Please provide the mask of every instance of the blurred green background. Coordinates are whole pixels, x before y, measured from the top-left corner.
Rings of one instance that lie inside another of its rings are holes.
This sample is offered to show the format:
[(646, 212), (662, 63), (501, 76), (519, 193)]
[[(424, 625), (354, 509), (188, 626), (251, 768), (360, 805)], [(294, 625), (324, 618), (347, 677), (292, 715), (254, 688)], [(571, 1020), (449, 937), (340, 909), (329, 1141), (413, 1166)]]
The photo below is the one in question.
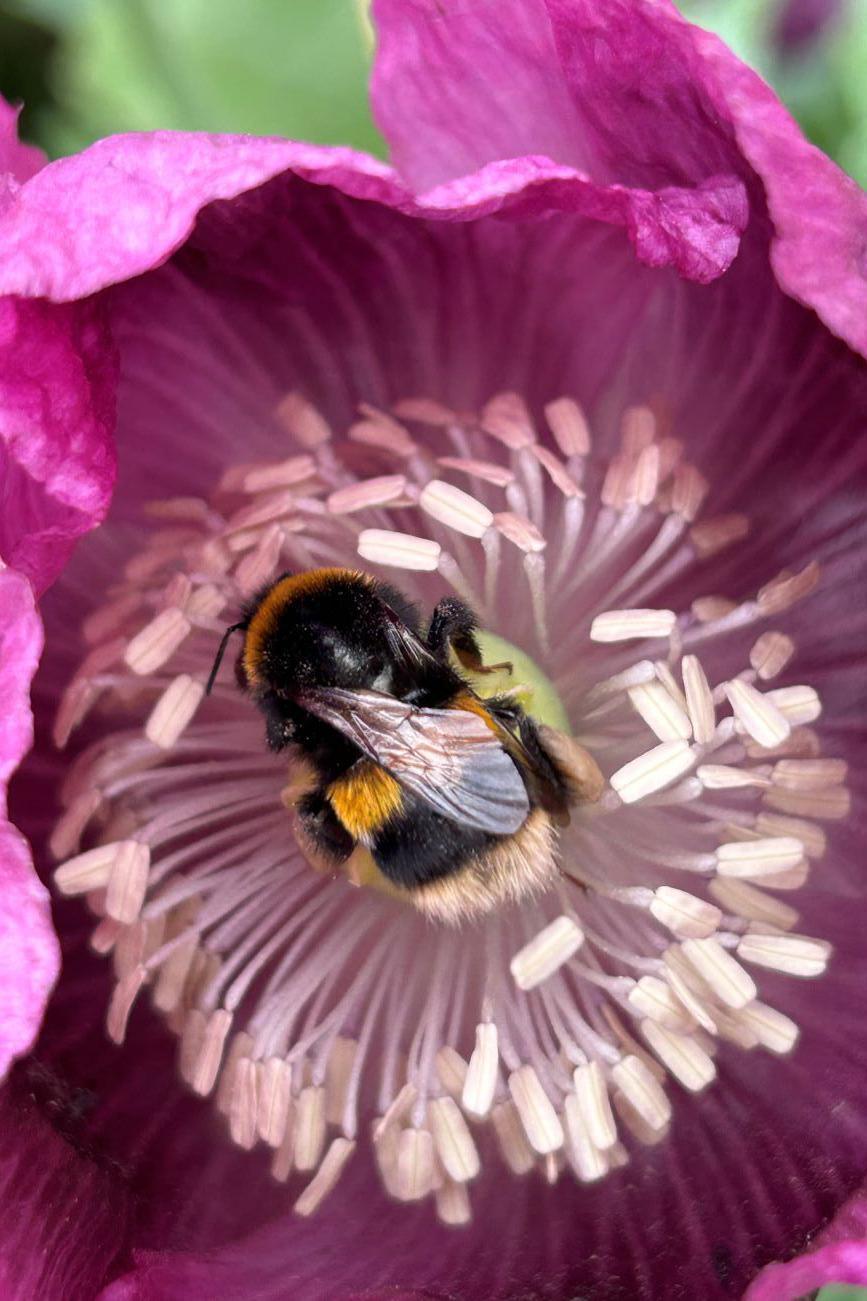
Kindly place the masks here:
[[(385, 150), (367, 109), (365, 82), (373, 45), (364, 0), (0, 0), (0, 88), (9, 97), (25, 100), (24, 134), (54, 156), (75, 150), (99, 136), (119, 131), (160, 127), (254, 132), (349, 144), (381, 154)], [(867, 183), (867, 0), (681, 0), (681, 8), (695, 21), (718, 32), (777, 88), (808, 134), (862, 183)]]

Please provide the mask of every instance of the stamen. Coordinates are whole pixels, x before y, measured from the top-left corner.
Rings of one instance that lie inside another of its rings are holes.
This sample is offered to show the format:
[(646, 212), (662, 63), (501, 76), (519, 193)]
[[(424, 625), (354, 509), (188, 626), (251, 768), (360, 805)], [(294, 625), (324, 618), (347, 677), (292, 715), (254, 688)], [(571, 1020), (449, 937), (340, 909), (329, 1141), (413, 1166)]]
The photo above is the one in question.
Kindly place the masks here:
[(725, 765), (700, 765), (697, 770), (697, 776), (706, 789), (739, 789), (752, 786), (766, 789), (771, 783), (771, 777), (764, 772)]
[(676, 619), (674, 612), (667, 610), (633, 609), (631, 610), (612, 610), (596, 616), (591, 624), (590, 637), (592, 641), (606, 643), (653, 637), (668, 637), (672, 632)]
[(652, 682), (630, 689), (628, 694), (631, 702), (638, 713), (661, 741), (688, 740), (692, 738), (692, 728), (689, 718), (676, 700), (661, 682)]
[(521, 550), (530, 555), (545, 550), (546, 542), (543, 536), (530, 521), (510, 512), (502, 512), (494, 515), (493, 524), (501, 534)]
[(690, 531), (690, 537), (701, 559), (707, 559), (731, 544), (748, 536), (750, 525), (749, 520), (744, 515), (728, 515), (694, 526)]
[(543, 410), (549, 427), (563, 455), (567, 457), (584, 456), (590, 451), (590, 435), (586, 419), (579, 405), (572, 398), (564, 397), (548, 403)]
[(470, 1058), (462, 1092), (462, 1106), (472, 1116), (481, 1119), (485, 1118), (490, 1111), (495, 1097), (498, 1079), (498, 1034), (496, 1024), (489, 1022), (476, 1026), (475, 1048)]
[(526, 991), (534, 988), (546, 980), (575, 954), (585, 940), (583, 933), (570, 916), (561, 916), (547, 926), (511, 960), (510, 967), (513, 978), (519, 988)]
[(142, 676), (152, 673), (163, 666), (178, 649), (191, 631), (191, 625), (179, 608), (171, 607), (162, 611), (128, 642), (123, 658), (128, 667), (135, 673)]
[(425, 1129), (404, 1129), (400, 1135), (397, 1151), (396, 1187), (401, 1200), (411, 1201), (423, 1198), (431, 1191), (434, 1181), (434, 1142), (431, 1133)]
[(429, 1108), (429, 1121), (437, 1153), (445, 1171), (454, 1181), (464, 1183), (476, 1176), (480, 1169), (479, 1155), (463, 1117), (452, 1097), (445, 1096), (431, 1102)]
[(777, 873), (798, 865), (803, 857), (803, 845), (795, 837), (775, 837), (742, 842), (729, 842), (718, 846), (716, 851), (717, 869), (720, 876), (754, 878)]
[(759, 1001), (755, 1001), (741, 1011), (740, 1019), (756, 1036), (761, 1044), (770, 1051), (782, 1055), (788, 1054), (794, 1047), (799, 1035), (798, 1027), (791, 1019), (778, 1011)]
[(516, 450), (529, 445), (535, 440), (532, 420), (522, 396), (512, 392), (497, 394), (485, 404), (481, 416), (481, 424), (484, 429), (498, 439), (509, 449)]
[(513, 1102), (505, 1102), (494, 1107), (490, 1117), (499, 1143), (502, 1156), (507, 1166), (514, 1174), (521, 1175), (532, 1169), (535, 1163), (534, 1153), (530, 1145), (517, 1108)]
[(105, 844), (80, 854), (69, 860), (55, 871), (55, 883), (62, 894), (71, 895), (84, 894), (108, 885), (114, 863), (122, 847), (122, 844)]
[(481, 538), (494, 521), (493, 513), (479, 501), (455, 486), (441, 480), (431, 480), (422, 491), (419, 501), (421, 508), (434, 519), (458, 532), (474, 538)]
[(432, 572), (437, 569), (442, 551), (438, 543), (425, 538), (379, 529), (365, 529), (358, 539), (358, 555), (371, 563), (411, 570)]
[(764, 698), (780, 711), (792, 727), (814, 722), (821, 714), (821, 703), (815, 689), (805, 685), (773, 689)]
[(777, 837), (793, 837), (800, 841), (806, 854), (811, 858), (820, 859), (824, 856), (827, 846), (826, 836), (822, 828), (804, 818), (784, 816), (776, 813), (761, 812), (756, 820), (755, 829), (758, 836)]
[[(699, 518), (708, 484), (649, 404), (623, 410), (616, 456), (592, 455), (588, 420), (572, 396), (554, 397), (539, 424), (519, 393), (504, 392), (474, 415), (419, 395), (386, 411), (364, 404), (348, 429), (334, 430), (303, 396), (289, 394), (272, 413), (272, 435), (289, 435), (274, 461), (227, 466), (213, 495), (150, 503), (142, 534), (103, 604), (83, 622), (83, 662), (61, 696), (54, 736), (63, 746), (87, 718), (90, 738), (68, 767), (51, 842), (60, 893), (82, 896), (96, 917), (90, 947), (110, 958), (117, 979), (106, 1017), (110, 1038), (122, 1041), (135, 1000), (144, 990), (177, 1043), (180, 1078), (225, 1118), (228, 1142), (271, 1149), (271, 1171), (300, 1215), (314, 1215), (359, 1145), (368, 1144), (389, 1196), (406, 1203), (430, 1197), (443, 1224), (461, 1226), (471, 1218), (468, 1185), (490, 1159), (510, 1174), (595, 1182), (640, 1155), (635, 1146), (662, 1143), (675, 1120), (666, 1087), (702, 1092), (714, 1080), (717, 1043), (782, 1055), (795, 1050), (799, 1026), (758, 998), (768, 973), (818, 978), (831, 956), (826, 942), (798, 934), (794, 892), (822, 870), (827, 836), (815, 820), (848, 816), (847, 765), (824, 753), (820, 698), (809, 684), (770, 687), (796, 657), (788, 633), (756, 626), (808, 596), (820, 576), (816, 565), (772, 578), (751, 601), (698, 595), (686, 609), (656, 608), (721, 547), (744, 543), (745, 517)], [(297, 834), (299, 799), (317, 788), (317, 771), (299, 757), (268, 753), (261, 716), (223, 667), (208, 697), (204, 690), (223, 628), (239, 620), (251, 597), (285, 570), (359, 566), (359, 558), (403, 590), (425, 618), (440, 596), (456, 592), (491, 630), (477, 633), (484, 671), (466, 676), (478, 697), (516, 701), (535, 722), (539, 746), (559, 774), (566, 812), (540, 809), (487, 860), (488, 877), (458, 859), (437, 883), (449, 899), (432, 917), (470, 915), (463, 928), (444, 927), (412, 907), (412, 892), (390, 889), (368, 851), (355, 850), (346, 869), (316, 870)], [(483, 896), (490, 879), (503, 903), (479, 916), (464, 894)], [(377, 465), (375, 477), (358, 477), (357, 464)], [(499, 1153), (483, 1138), (489, 1124)]]
[(666, 787), (690, 770), (696, 760), (686, 740), (676, 740), (663, 743), (628, 763), (611, 775), (610, 784), (624, 803), (635, 803)]
[(766, 632), (761, 635), (750, 650), (750, 663), (760, 679), (767, 680), (777, 676), (788, 663), (795, 652), (795, 645), (791, 638), (779, 632)]
[(542, 1155), (555, 1151), (563, 1146), (564, 1138), (563, 1130), (555, 1109), (543, 1089), (537, 1074), (532, 1066), (526, 1065), (515, 1071), (509, 1077), (508, 1084), (511, 1095), (530, 1145), (538, 1153)]
[(705, 901), (677, 888), (662, 886), (657, 888), (649, 908), (654, 917), (675, 934), (683, 938), (702, 938), (712, 935), (716, 930), (722, 918), (719, 909)]
[(295, 1131), (294, 1162), (296, 1168), (301, 1171), (308, 1171), (316, 1168), (321, 1157), (326, 1135), (325, 1100), (324, 1089), (320, 1086), (309, 1086), (301, 1090), (296, 1104), (294, 1121)]
[(682, 950), (687, 959), (704, 979), (722, 1003), (734, 1009), (741, 1009), (756, 997), (757, 991), (752, 979), (713, 937), (698, 939), (686, 939), (682, 945)]
[(294, 1209), (299, 1215), (308, 1216), (314, 1213), (324, 1199), (336, 1184), (344, 1167), (353, 1153), (355, 1146), (354, 1142), (342, 1137), (337, 1137), (332, 1142), (316, 1174), (295, 1203)]
[(261, 1064), (258, 1094), (257, 1127), (260, 1138), (268, 1145), (276, 1149), (280, 1147), (289, 1129), (292, 1106), (292, 1075), (290, 1066), (281, 1058), (271, 1057)]
[(749, 684), (739, 679), (725, 684), (725, 691), (737, 719), (758, 744), (764, 747), (772, 747), (779, 744), (789, 736), (791, 723), (768, 695), (764, 696)]
[(595, 1146), (586, 1126), (578, 1098), (568, 1094), (565, 1099), (563, 1120), (566, 1137), (566, 1149), (567, 1155), (579, 1179), (583, 1182), (592, 1182), (603, 1177), (609, 1168), (607, 1156)]
[(824, 972), (830, 953), (830, 947), (825, 942), (791, 934), (779, 935), (756, 932), (745, 935), (738, 943), (737, 955), (747, 962), (804, 978), (812, 978)]
[(654, 1131), (660, 1131), (668, 1125), (671, 1115), (671, 1108), (665, 1093), (652, 1073), (641, 1059), (634, 1055), (627, 1055), (613, 1067), (611, 1073), (614, 1083), (649, 1128)]
[(628, 1003), (640, 1016), (656, 1021), (669, 1028), (677, 1030), (690, 1030), (694, 1024), (684, 1006), (668, 983), (654, 976), (642, 976), (628, 995)]
[(147, 739), (163, 750), (171, 750), (193, 718), (204, 696), (204, 685), (185, 673), (175, 678), (156, 703), (144, 727), (144, 733)]
[(468, 1196), (464, 1183), (457, 1183), (446, 1177), (441, 1186), (435, 1190), (435, 1197), (438, 1216), (445, 1225), (458, 1226), (468, 1223), (471, 1219), (471, 1210)]
[(817, 791), (841, 785), (847, 778), (847, 765), (843, 760), (825, 759), (815, 760), (781, 760), (774, 765), (771, 776), (774, 785), (796, 791), (800, 790)]
[(369, 480), (363, 483), (353, 484), (333, 492), (327, 500), (327, 508), (333, 514), (351, 514), (375, 506), (383, 506), (402, 498), (406, 492), (407, 482), (405, 475), (389, 475)]
[(359, 1048), (357, 1041), (343, 1037), (336, 1037), (327, 1061), (325, 1081), (325, 1118), (328, 1123), (334, 1125), (342, 1125), (345, 1111), (350, 1092), (350, 1085)]
[(660, 1059), (683, 1086), (690, 1091), (697, 1092), (707, 1087), (715, 1077), (716, 1071), (712, 1058), (705, 1052), (694, 1037), (670, 1030), (655, 1021), (645, 1021), (641, 1026), (648, 1043)]
[[(573, 1081), (580, 1114), (592, 1143), (602, 1151), (609, 1149), (616, 1143), (617, 1131), (610, 1104), (603, 1074), (598, 1062), (593, 1061), (584, 1066), (577, 1067), (573, 1074)], [(565, 1105), (569, 1105), (568, 1094)]]
[(782, 573), (759, 590), (757, 599), (760, 608), (766, 616), (783, 612), (808, 595), (818, 583), (820, 574), (817, 562), (811, 562), (803, 570), (795, 574)]
[(783, 930), (790, 930), (799, 921), (799, 915), (795, 909), (758, 889), (744, 880), (720, 877), (710, 883), (709, 889), (721, 906), (736, 915), (740, 915), (746, 919), (775, 926)]
[(455, 457), (440, 457), (437, 463), (444, 468), (452, 469), (501, 488), (511, 485), (515, 480), (515, 475), (510, 469), (488, 461), (477, 460)]
[(699, 744), (707, 744), (713, 739), (715, 728), (715, 714), (713, 697), (704, 671), (698, 659), (693, 655), (688, 655), (683, 658), (681, 667), (687, 706), (695, 740)]

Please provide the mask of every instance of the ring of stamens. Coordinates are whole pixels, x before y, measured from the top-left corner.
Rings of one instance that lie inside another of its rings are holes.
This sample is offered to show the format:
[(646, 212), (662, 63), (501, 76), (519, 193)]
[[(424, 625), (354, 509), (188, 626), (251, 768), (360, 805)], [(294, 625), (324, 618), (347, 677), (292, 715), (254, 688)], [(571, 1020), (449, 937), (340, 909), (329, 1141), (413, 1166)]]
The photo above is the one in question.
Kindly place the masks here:
[[(794, 655), (795, 643), (773, 623), (816, 585), (817, 566), (773, 578), (749, 601), (704, 596), (682, 612), (657, 607), (657, 591), (749, 530), (744, 516), (698, 520), (707, 485), (648, 406), (626, 409), (619, 452), (606, 464), (594, 458), (581, 408), (565, 396), (547, 404), (544, 443), (518, 395), (497, 394), (476, 418), (415, 398), (387, 412), (364, 406), (347, 439), (372, 465), (367, 478), (354, 473), (321, 415), (294, 393), (276, 412), (298, 452), (283, 461), (230, 467), (211, 497), (152, 503), (150, 529), (106, 601), (82, 625), (88, 652), (59, 704), (55, 736), (60, 746), (84, 723), (99, 736), (78, 754), (61, 789), (64, 810), (52, 837), (60, 891), (84, 896), (98, 919), (91, 945), (113, 959), (117, 980), (106, 1019), (111, 1038), (122, 1041), (133, 1002), (144, 988), (179, 1040), (180, 1074), (197, 1094), (211, 1094), (239, 1146), (270, 1145), (274, 1178), (304, 1177), (294, 1209), (310, 1215), (334, 1185), (359, 1139), (372, 1144), (386, 1190), (407, 1202), (432, 1195), (444, 1223), (470, 1219), (469, 1186), (481, 1169), (474, 1127), (490, 1123), (506, 1166), (518, 1176), (537, 1166), (552, 1181), (566, 1168), (590, 1183), (626, 1162), (630, 1143), (658, 1143), (671, 1124), (670, 1084), (698, 1093), (713, 1081), (718, 1041), (787, 1054), (799, 1036), (795, 1022), (757, 997), (763, 969), (807, 978), (822, 974), (831, 948), (797, 932), (798, 913), (789, 900), (825, 851), (819, 820), (847, 816), (846, 764), (821, 755), (818, 694), (808, 685), (772, 686)], [(562, 839), (558, 889), (480, 921), (478, 935), (436, 929), (393, 900), (311, 871), (292, 838), (285, 803), (302, 777), (264, 749), (260, 718), (225, 676), (206, 703), (203, 691), (219, 634), (244, 600), (281, 570), (364, 563), (425, 603), (449, 586), (475, 608), (485, 626), (505, 634), (545, 665), (569, 713), (576, 736), (608, 775), (601, 802), (577, 812)]]

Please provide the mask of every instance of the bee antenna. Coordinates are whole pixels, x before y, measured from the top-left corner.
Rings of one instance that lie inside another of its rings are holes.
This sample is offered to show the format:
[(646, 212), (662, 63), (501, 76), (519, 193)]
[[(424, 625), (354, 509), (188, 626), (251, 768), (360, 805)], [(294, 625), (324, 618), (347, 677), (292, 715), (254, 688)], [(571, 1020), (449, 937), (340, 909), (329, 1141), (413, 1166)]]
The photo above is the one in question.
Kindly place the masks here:
[(205, 695), (210, 694), (216, 678), (229, 640), (233, 633), (247, 627), (247, 621), (243, 620), (228, 627), (225, 632), (220, 643), (206, 687)]

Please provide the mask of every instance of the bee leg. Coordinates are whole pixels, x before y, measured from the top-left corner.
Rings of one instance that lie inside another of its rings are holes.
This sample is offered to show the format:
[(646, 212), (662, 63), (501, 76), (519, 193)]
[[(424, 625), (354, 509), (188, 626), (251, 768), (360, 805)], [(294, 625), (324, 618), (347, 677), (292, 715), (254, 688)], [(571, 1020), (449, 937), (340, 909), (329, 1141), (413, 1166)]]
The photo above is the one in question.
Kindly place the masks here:
[(529, 752), (540, 769), (558, 790), (565, 785), (560, 771), (543, 742), (538, 726), (532, 718), (522, 712), (519, 719), (518, 726), (519, 735), (525, 749)]
[(303, 795), (297, 804), (297, 828), (302, 849), (312, 857), (326, 860), (328, 864), (336, 866), (344, 862), (354, 850), (355, 842), (337, 818), (329, 802), (319, 790)]
[[(518, 718), (513, 715), (513, 728), (517, 723), (517, 731), (524, 746), (556, 795), (557, 802), (568, 808), (580, 803), (596, 802), (601, 796), (604, 786), (604, 779), (596, 762), (587, 750), (566, 733), (535, 721), (523, 712)], [(492, 712), (499, 717), (499, 711), (492, 708)]]
[(486, 703), (491, 715), (518, 737), (531, 759), (536, 772), (541, 780), (541, 787), (538, 793), (542, 806), (559, 821), (569, 806), (575, 802), (568, 777), (545, 743), (545, 734), (553, 729), (542, 728), (512, 700), (502, 695), (489, 699)]
[(471, 673), (489, 673), (504, 669), (511, 672), (511, 664), (485, 666), (475, 633), (477, 625), (476, 617), (469, 607), (455, 597), (442, 598), (434, 609), (427, 636), (427, 644), (433, 655), (443, 664), (449, 664), (449, 650), (453, 651), (461, 665)]
[(279, 752), (287, 748), (293, 741), (295, 730), (295, 724), (289, 713), (289, 703), (279, 699), (275, 693), (269, 691), (259, 699), (259, 704), (266, 721), (266, 738), (268, 746), (272, 751)]

